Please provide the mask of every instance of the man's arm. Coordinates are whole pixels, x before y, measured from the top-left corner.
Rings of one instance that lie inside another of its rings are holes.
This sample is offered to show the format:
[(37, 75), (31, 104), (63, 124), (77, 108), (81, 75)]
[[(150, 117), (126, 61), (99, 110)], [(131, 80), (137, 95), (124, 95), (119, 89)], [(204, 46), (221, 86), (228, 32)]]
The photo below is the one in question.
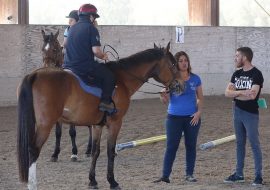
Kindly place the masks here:
[(228, 97), (237, 98), (235, 97), (240, 96), (240, 91), (236, 91), (234, 84), (230, 82), (227, 86), (225, 92), (225, 96)]
[(106, 53), (103, 53), (100, 47), (101, 46), (93, 46), (92, 49), (93, 52), (96, 57), (103, 60), (108, 60), (108, 57)]
[(230, 97), (232, 97), (236, 99), (245, 101), (246, 100), (254, 100), (256, 97), (259, 91), (260, 87), (259, 85), (252, 85), (252, 88), (249, 90), (242, 90), (236, 91), (236, 90), (233, 83), (229, 83), (225, 91), (225, 96)]
[(256, 97), (260, 89), (260, 86), (258, 85), (252, 85), (252, 88), (250, 90), (246, 90), (240, 91), (241, 93), (241, 95), (237, 97), (236, 98), (236, 99), (245, 101), (246, 100), (254, 100)]

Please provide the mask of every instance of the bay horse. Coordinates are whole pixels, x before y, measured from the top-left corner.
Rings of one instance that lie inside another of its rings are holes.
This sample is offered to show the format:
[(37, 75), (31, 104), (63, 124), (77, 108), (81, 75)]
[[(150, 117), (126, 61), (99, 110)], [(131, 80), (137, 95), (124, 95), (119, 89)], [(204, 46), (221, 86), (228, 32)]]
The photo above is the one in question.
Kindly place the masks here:
[[(42, 50), (41, 48), (43, 60), (43, 67), (52, 67), (61, 68), (63, 63), (64, 59), (63, 49), (58, 40), (59, 30), (54, 34), (51, 32), (50, 34), (46, 34), (44, 30), (42, 30), (43, 41)], [(51, 161), (54, 162), (58, 161), (58, 156), (60, 153), (60, 145), (62, 133), (62, 123), (58, 121), (57, 120), (55, 127), (55, 139), (56, 137), (55, 147), (54, 151), (51, 157)], [(78, 155), (77, 157), (78, 151), (76, 143), (76, 131), (75, 126), (74, 124), (70, 124), (69, 133), (71, 139), (72, 145), (72, 150), (71, 161), (77, 161)], [(89, 157), (91, 152), (91, 146), (92, 141), (91, 136), (91, 128), (92, 127), (88, 126), (89, 130), (89, 137), (87, 149), (85, 153), (87, 157)]]
[(107, 178), (111, 189), (121, 189), (114, 176), (114, 165), (116, 140), (121, 127), (123, 118), (129, 107), (131, 97), (150, 77), (161, 83), (170, 90), (175, 92), (183, 88), (183, 82), (179, 83), (176, 77), (179, 73), (176, 67), (176, 61), (170, 51), (170, 42), (166, 48), (158, 48), (148, 49), (117, 61), (107, 63), (107, 66), (112, 70), (116, 77), (116, 86), (113, 98), (116, 106), (117, 112), (110, 116), (103, 112), (99, 111), (98, 106), (101, 98), (85, 92), (80, 86), (77, 77), (72, 73), (61, 69), (48, 67), (39, 69), (25, 76), (22, 81), (19, 91), (18, 108), (18, 134), (17, 141), (18, 161), (20, 180), (27, 183), (30, 190), (37, 189), (36, 170), (36, 163), (43, 145), (46, 141), (54, 124), (59, 120), (66, 123), (71, 123), (77, 126), (87, 126), (92, 125), (92, 143), (91, 162), (89, 174), (89, 187), (97, 190), (98, 186), (95, 175), (96, 162), (100, 153), (100, 142), (102, 131), (102, 126), (97, 126), (101, 121), (105, 121), (107, 128), (107, 154), (108, 158), (107, 173)]

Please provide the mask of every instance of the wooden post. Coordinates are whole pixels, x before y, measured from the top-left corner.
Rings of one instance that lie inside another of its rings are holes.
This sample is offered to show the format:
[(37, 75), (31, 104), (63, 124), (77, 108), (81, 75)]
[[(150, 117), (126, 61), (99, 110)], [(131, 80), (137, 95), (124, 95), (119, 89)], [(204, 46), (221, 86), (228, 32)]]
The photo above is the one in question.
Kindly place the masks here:
[(18, 24), (29, 24), (29, 0), (18, 0)]
[(219, 24), (219, 0), (188, 0), (189, 18), (189, 25), (206, 26), (218, 26)]

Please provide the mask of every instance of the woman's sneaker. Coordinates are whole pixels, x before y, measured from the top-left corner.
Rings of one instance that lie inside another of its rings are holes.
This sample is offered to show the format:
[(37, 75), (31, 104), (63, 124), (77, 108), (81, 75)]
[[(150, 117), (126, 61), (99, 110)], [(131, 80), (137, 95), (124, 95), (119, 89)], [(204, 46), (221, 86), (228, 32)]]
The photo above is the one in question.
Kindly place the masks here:
[(254, 186), (258, 186), (263, 185), (263, 180), (261, 176), (259, 176), (255, 178), (252, 184)]
[(242, 176), (240, 176), (235, 173), (231, 175), (224, 180), (224, 183), (232, 183), (236, 182), (237, 183), (241, 183), (245, 182), (244, 177)]
[(193, 175), (187, 175), (185, 178), (186, 181), (191, 182), (197, 182), (197, 180), (194, 176), (193, 178)]

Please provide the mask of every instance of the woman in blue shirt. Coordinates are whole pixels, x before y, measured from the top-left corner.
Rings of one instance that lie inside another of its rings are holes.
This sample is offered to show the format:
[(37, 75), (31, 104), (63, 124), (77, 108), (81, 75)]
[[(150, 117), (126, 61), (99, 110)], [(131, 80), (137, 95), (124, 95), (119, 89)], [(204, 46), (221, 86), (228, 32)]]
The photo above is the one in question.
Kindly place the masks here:
[(181, 74), (182, 79), (185, 81), (185, 91), (181, 94), (168, 93), (166, 89), (162, 90), (161, 97), (161, 101), (166, 104), (169, 103), (168, 108), (168, 115), (166, 121), (166, 132), (167, 136), (166, 149), (164, 157), (163, 170), (162, 177), (154, 182), (165, 182), (170, 183), (169, 177), (171, 173), (172, 169), (173, 163), (175, 159), (182, 135), (183, 132), (184, 134), (186, 153), (186, 173), (185, 180), (189, 182), (195, 182), (197, 181), (193, 174), (195, 165), (196, 157), (196, 152), (197, 138), (201, 122), (201, 115), (203, 99), (202, 87), (201, 80), (199, 76), (191, 72), (191, 67), (189, 57), (185, 52), (181, 51), (177, 53), (176, 52), (175, 57), (178, 63), (178, 69)]

